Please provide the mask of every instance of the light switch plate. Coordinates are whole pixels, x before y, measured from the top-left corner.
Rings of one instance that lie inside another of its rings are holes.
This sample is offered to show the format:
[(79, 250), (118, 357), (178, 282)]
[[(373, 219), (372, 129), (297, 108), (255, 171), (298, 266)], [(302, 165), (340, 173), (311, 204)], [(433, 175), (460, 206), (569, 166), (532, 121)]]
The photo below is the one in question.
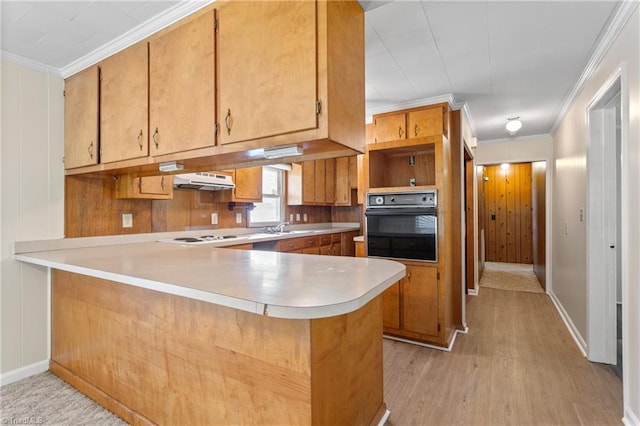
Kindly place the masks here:
[(236, 213), (236, 222), (237, 224), (241, 224), (242, 222), (242, 214), (240, 213)]
[(304, 213), (303, 216), (303, 222), (307, 222), (308, 218), (307, 213)]
[(217, 212), (213, 212), (211, 215), (211, 224), (213, 225), (217, 225), (218, 223), (218, 214)]
[(133, 226), (132, 214), (130, 213), (126, 213), (128, 214), (122, 214), (122, 227), (125, 228), (132, 228)]
[(298, 213), (296, 213), (296, 222), (299, 222), (300, 220), (300, 214)]
[(289, 216), (289, 222), (292, 223), (293, 223), (294, 219), (294, 216), (292, 212)]

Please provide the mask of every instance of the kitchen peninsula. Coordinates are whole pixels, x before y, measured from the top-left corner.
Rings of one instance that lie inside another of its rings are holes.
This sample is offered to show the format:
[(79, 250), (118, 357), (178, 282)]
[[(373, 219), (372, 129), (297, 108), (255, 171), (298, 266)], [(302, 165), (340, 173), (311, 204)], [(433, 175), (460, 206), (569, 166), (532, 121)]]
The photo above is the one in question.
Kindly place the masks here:
[(133, 424), (378, 424), (385, 416), (382, 370), (382, 292), (405, 275), (405, 266), (386, 260), (225, 249), (211, 246), (192, 246), (146, 242), (49, 249), (45, 251), (16, 250), (17, 260), (50, 268), (52, 291), (51, 370), (86, 394)]

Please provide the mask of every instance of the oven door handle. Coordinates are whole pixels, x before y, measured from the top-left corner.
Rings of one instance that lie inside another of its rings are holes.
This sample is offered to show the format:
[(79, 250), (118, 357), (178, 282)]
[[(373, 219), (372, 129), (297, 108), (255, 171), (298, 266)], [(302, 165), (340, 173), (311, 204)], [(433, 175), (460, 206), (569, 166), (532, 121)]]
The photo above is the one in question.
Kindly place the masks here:
[(426, 208), (408, 208), (398, 207), (396, 208), (370, 208), (365, 211), (365, 216), (408, 216), (425, 215), (429, 215), (433, 216), (437, 215), (437, 209), (432, 207)]

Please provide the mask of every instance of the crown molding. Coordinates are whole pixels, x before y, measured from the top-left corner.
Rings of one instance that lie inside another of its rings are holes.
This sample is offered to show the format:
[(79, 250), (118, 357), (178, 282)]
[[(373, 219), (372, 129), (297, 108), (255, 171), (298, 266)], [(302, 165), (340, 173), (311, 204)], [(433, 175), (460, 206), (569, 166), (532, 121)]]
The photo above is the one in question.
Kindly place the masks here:
[(638, 0), (632, 0), (630, 1), (622, 1), (605, 32), (601, 38), (585, 68), (571, 91), (564, 100), (561, 108), (549, 132), (553, 135), (565, 117), (568, 111), (593, 75), (606, 54), (619, 35), (627, 22), (633, 14), (640, 3)]
[(183, 1), (139, 25), (121, 36), (91, 52), (83, 57), (61, 68), (60, 72), (63, 78), (68, 77), (138, 42), (164, 28), (197, 11), (214, 2), (216, 0), (201, 0), (199, 1)]
[(42, 72), (57, 77), (63, 77), (60, 69), (17, 55), (0, 49), (0, 58), (4, 61), (10, 62), (33, 70)]

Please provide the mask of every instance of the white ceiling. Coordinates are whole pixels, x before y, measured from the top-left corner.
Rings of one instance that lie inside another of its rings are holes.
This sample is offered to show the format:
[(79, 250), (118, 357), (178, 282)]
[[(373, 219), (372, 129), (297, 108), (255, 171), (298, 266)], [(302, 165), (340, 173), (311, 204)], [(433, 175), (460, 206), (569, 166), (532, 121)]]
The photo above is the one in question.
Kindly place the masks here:
[[(509, 117), (520, 116), (524, 124), (519, 136), (549, 133), (620, 3), (612, 1), (476, 1), (360, 0), (366, 12), (366, 98), (368, 115), (419, 104), (452, 95), (457, 104), (466, 103), (479, 141), (506, 138), (504, 125)], [(24, 58), (64, 72), (89, 57), (105, 56), (150, 33), (211, 1), (4, 1), (0, 1), (2, 55)]]

